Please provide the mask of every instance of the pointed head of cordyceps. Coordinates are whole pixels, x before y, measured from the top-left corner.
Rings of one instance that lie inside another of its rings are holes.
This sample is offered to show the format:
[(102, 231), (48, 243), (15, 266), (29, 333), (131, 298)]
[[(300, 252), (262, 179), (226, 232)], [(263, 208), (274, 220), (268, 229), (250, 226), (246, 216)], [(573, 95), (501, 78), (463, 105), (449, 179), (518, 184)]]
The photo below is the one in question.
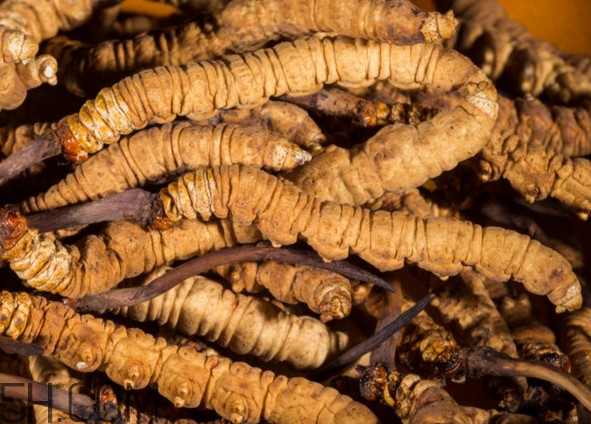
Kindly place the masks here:
[(17, 207), (12, 206), (8, 206), (0, 209), (0, 247), (6, 252), (13, 248), (26, 232), (28, 228), (26, 219)]

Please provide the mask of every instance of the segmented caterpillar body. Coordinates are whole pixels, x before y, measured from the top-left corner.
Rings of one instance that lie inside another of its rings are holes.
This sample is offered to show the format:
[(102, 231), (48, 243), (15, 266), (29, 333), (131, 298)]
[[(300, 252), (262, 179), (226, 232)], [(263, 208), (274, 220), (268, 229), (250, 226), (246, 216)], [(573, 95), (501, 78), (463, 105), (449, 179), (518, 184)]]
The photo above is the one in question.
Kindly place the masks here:
[(41, 347), (46, 355), (54, 356), (71, 368), (86, 372), (102, 370), (115, 382), (126, 388), (141, 388), (157, 383), (159, 393), (179, 407), (195, 407), (202, 405), (235, 423), (255, 423), (262, 419), (272, 423), (310, 422), (315, 423), (376, 423), (377, 419), (369, 409), (335, 390), (302, 378), (287, 378), (218, 356), (211, 356), (188, 347), (180, 347), (169, 344), (162, 338), (156, 338), (138, 329), (128, 328), (87, 315), (79, 315), (65, 305), (23, 293), (12, 293), (4, 291), (0, 293), (0, 332), (16, 340), (33, 343)]
[(529, 292), (548, 296), (559, 311), (578, 309), (582, 303), (580, 284), (569, 263), (559, 254), (527, 236), (497, 227), (482, 227), (473, 223), (449, 218), (422, 218), (398, 212), (371, 211), (357, 207), (319, 200), (296, 187), (260, 170), (236, 166), (203, 170), (187, 174), (160, 192), (166, 214), (172, 220), (179, 220), (182, 216), (208, 219), (212, 216), (223, 217), (231, 215), (232, 219), (243, 224), (255, 224), (264, 236), (276, 244), (294, 244), (300, 237), (326, 259), (342, 259), (353, 253), (382, 270), (400, 269), (408, 261), (441, 276), (458, 274), (465, 266), (471, 266), (489, 278), (506, 281), (512, 278), (522, 283)]
[[(327, 358), (343, 352), (352, 343), (347, 333), (332, 330), (319, 321), (311, 317), (293, 315), (282, 311), (271, 303), (258, 298), (234, 293), (226, 289), (219, 283), (204, 277), (197, 276), (190, 278), (163, 294), (147, 302), (122, 308), (114, 312), (133, 318), (138, 321), (152, 320), (176, 329), (187, 336), (202, 336), (240, 354), (252, 354), (265, 361), (280, 361), (289, 363), (298, 369), (317, 368), (323, 364)], [(145, 284), (164, 273), (164, 268), (150, 274), (144, 281)]]

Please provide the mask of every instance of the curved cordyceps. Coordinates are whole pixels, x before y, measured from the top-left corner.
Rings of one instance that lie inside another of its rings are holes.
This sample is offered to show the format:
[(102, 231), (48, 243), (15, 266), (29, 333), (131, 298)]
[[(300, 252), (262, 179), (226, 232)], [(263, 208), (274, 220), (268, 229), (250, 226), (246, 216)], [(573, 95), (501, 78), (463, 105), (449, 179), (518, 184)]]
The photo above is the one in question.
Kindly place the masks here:
[(0, 295), (0, 333), (16, 340), (34, 344), (43, 349), (43, 354), (55, 357), (71, 368), (84, 372), (103, 370), (110, 379), (126, 388), (138, 389), (157, 384), (159, 393), (171, 401), (175, 406), (192, 408), (202, 405), (234, 423), (252, 423), (264, 420), (273, 423), (309, 422), (314, 423), (377, 423), (377, 419), (368, 408), (335, 390), (302, 378), (287, 378), (218, 356), (210, 356), (189, 347), (179, 347), (134, 328), (128, 328), (87, 315), (79, 315), (65, 305), (27, 294), (2, 291)]
[[(558, 137), (559, 126), (540, 123), (542, 127), (536, 125), (538, 114), (530, 112), (521, 114), (523, 107), (517, 108), (518, 103), (514, 103), (508, 99), (499, 97), (500, 108), (496, 127), (489, 141), (480, 152), (479, 177), (486, 181), (498, 179), (502, 177), (508, 180), (514, 189), (530, 202), (552, 197), (560, 201), (563, 206), (577, 214), (580, 218), (586, 220), (591, 210), (591, 162), (586, 158), (570, 158), (554, 150), (552, 144), (547, 145)], [(547, 130), (546, 141), (541, 134), (545, 132), (544, 126)], [(579, 134), (584, 135), (583, 125)], [(565, 127), (565, 133), (571, 132)]]
[(151, 270), (155, 267), (169, 264), (177, 259), (184, 259), (234, 245), (239, 242), (246, 243), (260, 241), (260, 237), (237, 231), (227, 221), (205, 223), (190, 219), (166, 232), (150, 231), (131, 221), (117, 221), (110, 223), (100, 235), (91, 235), (72, 245), (65, 245), (46, 233), (39, 234), (35, 228), (27, 228), (26, 218), (13, 208), (5, 208), (0, 211), (0, 245), (3, 250), (0, 257), (8, 262), (11, 268), (26, 285), (40, 291), (47, 291), (69, 297), (79, 297), (108, 290), (123, 280)]
[(25, 99), (27, 90), (34, 88), (45, 82), (56, 85), (57, 61), (49, 55), (37, 55), (41, 41), (56, 35), (60, 29), (67, 30), (79, 26), (89, 19), (93, 10), (105, 3), (105, 0), (87, 0), (75, 2), (67, 0), (42, 0), (36, 1), (12, 0), (0, 2), (0, 68), (17, 66), (16, 74), (11, 85), (6, 77), (6, 70), (3, 74), (3, 85), (7, 87), (2, 94), (0, 102), (0, 109), (13, 109), (19, 106)]
[(468, 56), (494, 80), (503, 83), (518, 95), (543, 96), (553, 101), (567, 103), (582, 97), (588, 97), (591, 93), (591, 81), (577, 69), (569, 64), (560, 49), (548, 42), (537, 39), (522, 25), (509, 17), (501, 5), (494, 0), (435, 0), (440, 10), (452, 10), (461, 22), (457, 37), (453, 42), (455, 48)]
[(79, 2), (73, 6), (67, 1), (62, 0), (54, 1), (45, 0), (33, 3), (24, 0), (15, 0), (4, 2), (0, 7), (0, 11), (2, 15), (1, 24), (12, 29), (18, 30), (32, 37), (38, 42), (57, 34), (60, 29), (68, 30), (83, 23), (90, 17), (93, 7), (106, 2), (103, 0), (87, 0)]
[[(417, 125), (408, 125), (401, 123), (386, 126), (365, 142), (348, 149), (330, 146), (316, 156), (308, 163), (284, 176), (302, 189), (324, 200), (360, 205), (377, 198), (387, 191), (399, 191), (419, 186), (427, 180), (455, 167), (458, 163), (474, 155), (485, 145), (492, 130), (497, 110), (495, 89), (485, 76), (465, 58), (437, 48), (424, 46), (415, 51), (409, 50), (413, 67), (417, 66), (413, 83), (407, 80), (411, 85), (417, 82), (445, 91), (457, 91), (462, 99), (454, 106)], [(399, 84), (407, 72), (397, 77)]]
[(55, 85), (57, 81), (56, 77), (57, 63), (55, 59), (48, 55), (40, 55), (28, 60), (24, 63), (0, 63), (0, 78), (2, 81), (2, 86), (0, 90), (0, 110), (10, 110), (15, 109), (21, 105), (25, 99), (28, 90), (35, 88), (44, 83)]
[(564, 330), (559, 335), (560, 341), (564, 347), (565, 352), (570, 359), (571, 373), (585, 384), (591, 387), (591, 308), (588, 306), (584, 306), (580, 309), (560, 316), (560, 322), (564, 326)]
[(510, 329), (519, 353), (519, 357), (530, 360), (542, 361), (558, 367), (568, 371), (569, 367), (569, 359), (567, 355), (561, 351), (560, 347), (556, 343), (556, 337), (551, 328), (542, 323), (537, 317), (530, 298), (524, 294), (518, 296), (507, 294), (498, 300), (499, 310)]
[[(281, 43), (271, 49), (264, 49), (253, 53), (227, 56), (225, 60), (203, 61), (183, 66), (169, 66), (143, 71), (101, 91), (95, 99), (87, 101), (78, 113), (64, 118), (63, 123), (85, 152), (93, 153), (101, 149), (103, 144), (117, 141), (121, 135), (143, 128), (151, 122), (160, 123), (171, 121), (179, 115), (197, 119), (207, 118), (219, 109), (258, 106), (273, 96), (285, 94), (300, 95), (311, 93), (321, 88), (323, 84), (365, 85), (377, 80), (388, 80), (396, 86), (408, 89), (434, 85), (434, 81), (439, 81), (438, 88), (450, 90), (459, 83), (465, 91), (466, 101), (461, 107), (439, 115), (433, 120), (439, 125), (459, 120), (467, 125), (453, 134), (466, 136), (477, 127), (478, 134), (483, 133), (482, 144), (496, 116), (496, 91), (483, 74), (466, 59), (457, 53), (437, 45), (397, 46), (341, 37), (320, 39), (314, 38)], [(473, 154), (482, 146), (465, 148)], [(449, 166), (442, 158), (442, 167)], [(450, 80), (449, 74), (457, 77)]]
[(568, 157), (585, 156), (591, 154), (591, 108), (573, 106), (571, 107), (545, 104), (538, 99), (516, 99), (512, 101), (499, 95), (499, 116), (511, 115), (510, 119), (502, 124), (503, 130), (510, 132), (532, 143), (539, 144), (549, 151), (553, 151)]
[(325, 259), (343, 259), (353, 253), (383, 271), (401, 268), (407, 261), (441, 276), (456, 275), (465, 266), (471, 266), (489, 278), (506, 281), (512, 278), (522, 283), (529, 292), (547, 296), (559, 311), (578, 309), (582, 302), (580, 285), (569, 263), (555, 251), (524, 235), (497, 227), (482, 227), (473, 223), (449, 218), (422, 218), (398, 212), (371, 211), (357, 207), (319, 200), (296, 187), (260, 170), (230, 165), (186, 174), (159, 192), (166, 214), (173, 222), (184, 217), (207, 219), (213, 216), (224, 218), (229, 215), (238, 223), (256, 225), (263, 235), (276, 245), (289, 245), (302, 238)]
[(83, 163), (65, 178), (39, 195), (30, 198), (21, 204), (21, 209), (26, 213), (53, 209), (71, 204), (97, 199), (154, 181), (161, 180), (183, 171), (196, 169), (200, 167), (235, 163), (277, 171), (294, 168), (309, 160), (310, 155), (296, 145), (269, 131), (254, 127), (249, 128), (232, 125), (198, 126), (185, 122), (176, 122), (141, 131), (98, 153)]
[[(406, 326), (400, 331), (400, 338), (396, 348), (396, 359), (404, 368), (416, 373), (433, 377), (454, 377), (453, 372), (459, 370), (453, 369), (454, 357), (459, 347), (452, 334), (441, 325), (436, 323), (427, 313), (421, 312)], [(410, 300), (405, 299), (404, 307), (409, 307)]]
[(404, 424), (417, 424), (421, 422), (433, 422), (446, 421), (465, 424), (471, 424), (472, 420), (453, 399), (450, 394), (443, 389), (440, 383), (434, 380), (422, 379), (416, 374), (403, 374), (394, 371), (388, 372), (383, 366), (371, 366), (363, 370), (361, 378), (362, 382), (361, 389), (362, 396), (370, 400), (378, 399), (393, 408)]
[[(288, 363), (297, 369), (311, 369), (318, 368), (330, 357), (334, 357), (351, 347), (352, 338), (340, 331), (334, 331), (313, 317), (293, 315), (281, 310), (273, 304), (256, 297), (237, 294), (225, 288), (222, 284), (201, 276), (188, 278), (175, 287), (149, 301), (111, 311), (131, 318), (136, 321), (157, 321), (159, 325), (173, 328), (185, 335), (203, 337), (242, 355), (251, 354), (264, 361), (279, 361)], [(159, 268), (141, 283), (145, 285), (166, 271)]]
[(294, 265), (271, 261), (263, 262), (243, 262), (224, 265), (215, 268), (214, 271), (230, 282), (234, 291), (258, 292), (266, 288), (274, 298), (282, 302), (293, 304), (300, 302), (307, 304), (312, 311), (320, 314), (320, 319), (325, 322), (335, 319), (340, 319), (349, 315), (352, 304), (351, 293), (352, 289), (350, 280), (339, 274), (326, 270), (305, 265)]
[[(281, 37), (293, 38), (310, 35), (317, 32), (369, 39), (375, 41), (403, 45), (423, 43), (437, 43), (452, 36), (455, 31), (456, 22), (451, 12), (445, 15), (419, 10), (410, 0), (352, 0), (345, 3), (334, 0), (234, 0), (205, 20), (201, 16), (195, 20), (167, 30), (153, 31), (128, 40), (106, 41), (93, 46), (61, 39), (51, 41), (45, 52), (58, 58), (60, 63), (59, 77), (69, 90), (81, 96), (95, 95), (98, 90), (136, 72), (157, 66), (178, 65), (216, 57), (232, 52), (242, 52), (256, 48)], [(101, 81), (103, 85), (97, 85), (97, 81)]]

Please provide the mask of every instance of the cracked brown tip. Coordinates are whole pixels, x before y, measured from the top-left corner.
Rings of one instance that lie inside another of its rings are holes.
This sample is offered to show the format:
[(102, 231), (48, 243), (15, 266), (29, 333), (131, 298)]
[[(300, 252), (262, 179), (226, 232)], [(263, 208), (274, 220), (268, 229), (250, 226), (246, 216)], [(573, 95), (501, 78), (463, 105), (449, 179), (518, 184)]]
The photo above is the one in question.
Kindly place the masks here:
[(84, 161), (88, 158), (88, 154), (74, 135), (69, 126), (64, 120), (59, 125), (57, 131), (57, 135), (61, 144), (62, 152), (67, 160), (73, 163), (79, 163)]
[(14, 247), (27, 231), (28, 227), (26, 219), (21, 213), (17, 207), (12, 206), (8, 206), (0, 209), (0, 247), (5, 251), (9, 251)]
[(152, 228), (159, 231), (163, 231), (167, 230), (171, 228), (173, 224), (172, 220), (168, 217), (165, 211), (163, 202), (160, 196), (157, 196), (153, 203), (151, 212), (149, 222)]

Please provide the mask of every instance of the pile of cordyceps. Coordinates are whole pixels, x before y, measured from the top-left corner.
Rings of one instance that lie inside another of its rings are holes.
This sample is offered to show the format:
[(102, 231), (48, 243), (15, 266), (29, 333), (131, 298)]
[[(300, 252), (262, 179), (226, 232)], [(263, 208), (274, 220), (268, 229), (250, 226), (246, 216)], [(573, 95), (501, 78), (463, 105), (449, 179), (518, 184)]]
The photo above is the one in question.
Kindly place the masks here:
[(590, 233), (584, 224), (591, 207), (591, 60), (536, 39), (492, 0), (437, 0), (438, 12), (421, 11), (408, 0), (170, 0), (172, 13), (163, 18), (127, 12), (117, 0), (6, 0), (0, 3), (1, 80), (0, 245), (3, 286), (0, 294), (1, 422), (168, 422), (299, 423), (444, 422), (479, 423), (588, 422), (591, 418), (591, 310), (586, 295), (585, 257)]

